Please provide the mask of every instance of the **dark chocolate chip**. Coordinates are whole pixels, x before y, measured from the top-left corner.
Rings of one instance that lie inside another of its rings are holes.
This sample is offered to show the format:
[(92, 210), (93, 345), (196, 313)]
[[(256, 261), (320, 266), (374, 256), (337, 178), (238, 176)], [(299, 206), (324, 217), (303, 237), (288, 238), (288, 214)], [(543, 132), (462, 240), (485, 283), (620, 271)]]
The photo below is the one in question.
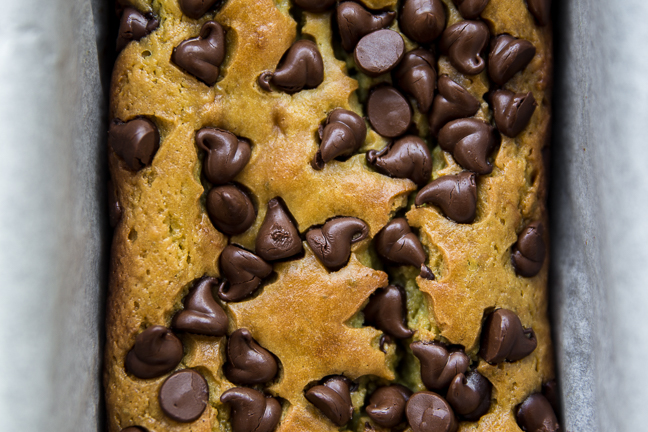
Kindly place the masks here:
[(528, 432), (556, 432), (560, 431), (560, 425), (549, 401), (541, 393), (536, 393), (529, 396), (518, 408), (516, 412), (516, 420), (521, 429)]
[(412, 116), (411, 109), (405, 97), (393, 87), (385, 86), (377, 89), (369, 95), (367, 106), (368, 119), (372, 126), (380, 135), (391, 138), (397, 137), (405, 133), (411, 122)]
[(419, 359), (421, 366), (421, 378), (425, 387), (431, 390), (441, 391), (447, 388), (456, 375), (466, 372), (470, 363), (470, 359), (463, 351), (459, 350), (449, 351), (445, 345), (435, 342), (426, 342), (418, 341), (410, 344), (411, 352)]
[(257, 234), (255, 250), (258, 255), (267, 261), (274, 261), (291, 257), (303, 251), (302, 243), (299, 232), (293, 221), (292, 216), (286, 208), (285, 204), (282, 199), (277, 197), (270, 200), (267, 205), (267, 211), (263, 222)]
[(149, 379), (161, 376), (173, 370), (181, 362), (183, 355), (183, 346), (180, 340), (166, 327), (156, 325), (148, 328), (137, 336), (133, 347), (128, 353), (125, 360), (126, 371), (141, 379)]
[(486, 7), (490, 0), (453, 0), (453, 2), (458, 9), (460, 13), (464, 19), (475, 19), (479, 17), (482, 12)]
[(380, 426), (386, 428), (393, 428), (404, 421), (406, 404), (412, 392), (402, 385), (395, 384), (382, 387), (373, 392), (369, 400), (369, 404), (366, 408), (366, 412), (370, 419)]
[(544, 229), (543, 224), (539, 221), (535, 221), (526, 226), (519, 235), (517, 243), (514, 245), (512, 255), (512, 262), (517, 274), (524, 277), (532, 277), (538, 274), (543, 265), (546, 253), (546, 249), (544, 239)]
[(320, 129), (320, 134), (321, 142), (320, 147), (311, 163), (314, 169), (319, 170), (323, 169), (324, 165), (339, 156), (350, 155), (357, 151), (365, 141), (367, 131), (365, 121), (357, 114), (351, 111), (343, 109), (335, 109), (328, 117), (325, 127)]
[(121, 219), (122, 215), (122, 208), (120, 203), (117, 197), (116, 189), (113, 182), (110, 179), (107, 184), (108, 192), (109, 223), (113, 229), (118, 224)]
[(415, 98), (420, 111), (424, 113), (428, 112), (432, 103), (436, 86), (436, 78), (435, 61), (434, 57), (430, 51), (420, 48), (407, 52), (395, 72), (396, 82), (401, 89)]
[(337, 271), (346, 265), (349, 259), (351, 251), (351, 245), (364, 239), (369, 235), (369, 229), (367, 224), (358, 218), (350, 217), (338, 217), (328, 221), (320, 228), (316, 228), (309, 230), (306, 234), (306, 239), (313, 252), (326, 268), (332, 271)]
[(477, 99), (459, 84), (455, 82), (446, 75), (442, 75), (438, 81), (438, 93), (434, 100), (432, 110), (429, 117), (429, 122), (432, 133), (436, 136), (441, 128), (449, 121), (472, 116), (478, 112), (480, 105)]
[(227, 346), (227, 356), (228, 362), (223, 366), (223, 370), (227, 379), (236, 384), (243, 385), (248, 385), (263, 384), (272, 380), (276, 375), (278, 371), (278, 365), (273, 355), (254, 340), (249, 330), (242, 328), (235, 331), (229, 336)]
[(314, 42), (307, 40), (299, 40), (292, 45), (285, 54), (274, 73), (268, 72), (264, 72), (259, 78), (259, 85), (265, 90), (270, 90), (269, 84), (271, 83), (282, 91), (291, 94), (301, 91), (303, 89), (310, 89), (315, 88), (322, 83), (324, 75), (324, 68), (322, 58), (317, 46)]
[(390, 26), (394, 20), (396, 15), (395, 12), (390, 11), (381, 13), (372, 13), (356, 2), (349, 1), (338, 4), (337, 11), (337, 22), (343, 49), (348, 52), (351, 52), (362, 37), (370, 33), (381, 29)]
[(489, 155), (494, 149), (496, 145), (495, 129), (489, 124), (481, 120), (473, 118), (464, 118), (449, 122), (439, 131), (438, 140), (439, 145), (442, 149), (451, 153), (456, 161), (464, 168), (482, 175), (489, 174), (493, 168), (491, 164), (488, 160)]
[(378, 288), (372, 295), (367, 305), (363, 311), (366, 324), (371, 325), (380, 330), (397, 339), (404, 339), (412, 336), (415, 333), (407, 327), (406, 320), (407, 311), (406, 306), (407, 302), (405, 290), (402, 287), (390, 284), (387, 288)]
[(425, 264), (427, 257), (417, 236), (412, 232), (410, 227), (404, 218), (396, 218), (387, 224), (375, 237), (375, 241), (376, 249), (379, 255), (390, 262), (399, 265), (411, 265), (421, 269), (420, 276), (427, 279), (434, 280), (434, 275), (431, 271)]
[(514, 312), (506, 309), (498, 309), (487, 317), (482, 329), (481, 344), (479, 355), (488, 363), (495, 364), (505, 361), (513, 362), (524, 358), (533, 352), (538, 344), (533, 329), (523, 327), (519, 318)]
[(240, 173), (249, 161), (251, 154), (251, 148), (249, 142), (238, 138), (230, 132), (220, 129), (207, 127), (200, 130), (196, 133), (196, 144), (201, 148), (207, 152), (203, 166), (203, 173), (209, 182), (215, 185), (222, 185), (230, 182)]
[(543, 383), (542, 388), (542, 393), (550, 403), (554, 411), (554, 412), (558, 412), (560, 408), (559, 397), (559, 391), (557, 383), (555, 379), (547, 382)]
[(127, 168), (132, 171), (137, 171), (151, 164), (154, 157), (159, 147), (160, 139), (158, 129), (154, 123), (146, 118), (139, 117), (127, 122), (115, 119), (111, 122), (108, 142), (113, 150), (125, 163)]
[(421, 44), (428, 44), (432, 42), (442, 34), (446, 24), (446, 16), (443, 4), (440, 0), (405, 0), (402, 7), (399, 22), (401, 31), (409, 38)]
[(484, 70), (487, 65), (482, 56), (490, 37), (490, 33), (487, 26), (482, 21), (472, 21), (466, 20), (454, 24), (446, 29), (441, 37), (440, 47), (443, 53), (448, 55), (451, 63), (459, 72), (469, 75), (474, 75), (478, 74)]
[(421, 187), (428, 182), (432, 171), (432, 158), (428, 146), (423, 140), (416, 136), (408, 135), (391, 143), (380, 151), (370, 150), (366, 155), (367, 162), (376, 168), (380, 173), (397, 178), (408, 178)]
[(538, 22), (540, 26), (545, 26), (550, 22), (551, 16), (551, 0), (527, 0), (527, 6), (529, 10)]
[(159, 20), (151, 14), (143, 14), (133, 7), (126, 7), (124, 10), (120, 20), (119, 34), (118, 35), (116, 48), (119, 53), (129, 42), (139, 40), (153, 31), (159, 26)]
[(147, 430), (141, 427), (137, 426), (132, 426), (121, 430), (121, 432), (147, 432)]
[(267, 397), (261, 392), (254, 389), (242, 387), (238, 387), (227, 390), (220, 397), (221, 402), (230, 405), (231, 409), (230, 419), (233, 432), (272, 432), (280, 421), (281, 415), (281, 406), (277, 399), (271, 397)]
[(518, 39), (507, 34), (497, 36), (491, 48), (489, 56), (489, 75), (496, 84), (502, 86), (518, 72), (524, 69), (530, 62), (536, 54), (536, 50), (532, 43), (523, 39)]
[(315, 386), (306, 391), (305, 395), (307, 399), (314, 405), (337, 426), (342, 426), (350, 421), (353, 411), (353, 407), (350, 395), (350, 384), (348, 379), (343, 376), (335, 376), (330, 378), (322, 385)]
[(267, 277), (272, 271), (272, 266), (256, 255), (250, 252), (233, 245), (228, 245), (222, 252), (219, 260), (220, 264), (221, 274), (226, 278), (228, 283), (221, 283), (218, 290), (218, 295), (223, 301), (234, 302), (240, 301), (251, 295), (259, 286), (263, 278)]
[(476, 175), (471, 172), (465, 171), (455, 175), (445, 175), (433, 181), (420, 190), (416, 196), (415, 203), (418, 207), (424, 204), (432, 204), (440, 207), (444, 214), (449, 218), (459, 223), (472, 223), (476, 217), (477, 198)]
[(179, 0), (179, 4), (183, 14), (193, 19), (199, 19), (207, 12), (218, 2), (221, 0)]
[(176, 372), (167, 378), (160, 388), (158, 398), (160, 407), (167, 416), (176, 421), (183, 423), (188, 423), (197, 420), (202, 414), (207, 406), (209, 394), (209, 390), (207, 382), (201, 374), (191, 369), (185, 369)]
[(327, 10), (335, 4), (335, 0), (294, 0), (295, 4), (303, 9), (308, 12), (323, 12)]
[(414, 432), (456, 432), (458, 428), (458, 423), (453, 411), (448, 403), (442, 397), (435, 393), (427, 391), (414, 393), (410, 398), (406, 407), (406, 413), (409, 424)]
[(225, 33), (221, 25), (214, 21), (208, 21), (203, 26), (198, 37), (185, 40), (175, 47), (172, 54), (171, 61), (182, 69), (210, 86), (215, 85), (220, 73), (220, 67), (225, 57), (226, 50), (225, 43)]
[(492, 95), (492, 100), (495, 124), (501, 133), (509, 137), (515, 137), (521, 133), (527, 126), (534, 112), (537, 105), (532, 92), (515, 94), (507, 90), (497, 90)]
[(360, 71), (371, 77), (376, 77), (392, 70), (400, 62), (404, 55), (405, 51), (405, 45), (402, 36), (398, 33), (389, 29), (383, 29), (368, 34), (361, 39), (356, 46), (354, 52), (355, 63)]
[(222, 307), (215, 301), (212, 292), (212, 287), (216, 285), (218, 280), (211, 277), (204, 277), (197, 282), (195, 287), (191, 290), (185, 299), (184, 304), (184, 309), (178, 312), (174, 317), (172, 323), (173, 328), (191, 333), (218, 337), (226, 335), (228, 327), (228, 318)]
[(256, 218), (256, 211), (250, 199), (247, 194), (235, 186), (231, 185), (225, 185), (212, 188), (207, 195), (206, 204), (207, 213), (215, 227), (226, 235), (236, 235), (245, 232), (253, 223)]
[(472, 371), (466, 374), (460, 373), (453, 378), (448, 391), (446, 398), (455, 411), (463, 420), (472, 421), (477, 421), (490, 409), (492, 385), (480, 372)]

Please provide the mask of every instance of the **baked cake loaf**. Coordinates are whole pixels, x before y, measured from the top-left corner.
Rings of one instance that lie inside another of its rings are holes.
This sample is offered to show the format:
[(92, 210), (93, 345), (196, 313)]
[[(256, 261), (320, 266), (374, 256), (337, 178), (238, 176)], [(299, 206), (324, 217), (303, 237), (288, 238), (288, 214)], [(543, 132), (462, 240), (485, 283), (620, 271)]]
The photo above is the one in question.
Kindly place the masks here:
[(120, 6), (119, 50), (112, 81), (109, 136), (110, 216), (114, 229), (108, 306), (105, 381), (109, 432), (215, 431), (250, 432), (291, 431), (557, 431), (553, 357), (547, 310), (546, 152), (549, 142), (552, 55), (548, 0), (154, 0), (130, 0)]

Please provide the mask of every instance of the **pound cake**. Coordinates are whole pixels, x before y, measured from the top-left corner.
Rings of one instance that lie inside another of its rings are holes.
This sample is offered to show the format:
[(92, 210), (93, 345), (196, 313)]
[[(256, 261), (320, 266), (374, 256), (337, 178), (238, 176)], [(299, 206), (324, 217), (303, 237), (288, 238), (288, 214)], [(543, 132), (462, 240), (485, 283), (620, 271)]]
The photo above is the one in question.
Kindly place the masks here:
[(120, 23), (110, 101), (109, 158), (110, 220), (114, 227), (106, 330), (105, 385), (109, 432), (215, 431), (252, 432), (291, 431), (385, 431), (440, 432), (471, 431), (559, 431), (552, 347), (547, 311), (548, 232), (546, 206), (552, 61), (549, 0), (121, 0)]

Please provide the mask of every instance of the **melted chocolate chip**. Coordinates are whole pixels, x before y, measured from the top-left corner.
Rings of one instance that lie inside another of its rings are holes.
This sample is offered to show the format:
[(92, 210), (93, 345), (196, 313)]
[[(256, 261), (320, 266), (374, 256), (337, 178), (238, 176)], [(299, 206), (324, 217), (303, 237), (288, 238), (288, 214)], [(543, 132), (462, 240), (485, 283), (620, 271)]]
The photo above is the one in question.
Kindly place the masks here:
[(451, 153), (456, 161), (464, 168), (482, 175), (489, 174), (493, 168), (491, 164), (488, 160), (489, 155), (494, 149), (496, 145), (495, 129), (489, 124), (481, 120), (473, 118), (465, 118), (448, 122), (440, 131), (438, 137), (438, 143), (442, 149)]
[(278, 371), (278, 365), (273, 355), (267, 350), (259, 345), (253, 338), (249, 330), (242, 328), (233, 332), (228, 339), (227, 348), (227, 355), (228, 361), (223, 368), (226, 378), (235, 384), (246, 385), (264, 384), (272, 380), (276, 375)]
[(372, 295), (367, 305), (363, 310), (366, 324), (371, 325), (380, 330), (397, 339), (404, 339), (412, 336), (415, 333), (407, 327), (406, 320), (407, 311), (406, 306), (406, 295), (405, 291), (402, 287), (394, 285), (389, 285), (388, 287), (377, 289)]
[(224, 60), (226, 51), (225, 42), (225, 33), (221, 25), (214, 21), (209, 21), (204, 24), (198, 37), (185, 40), (175, 47), (172, 54), (171, 61), (182, 69), (210, 86), (215, 85), (220, 73), (220, 66)]
[(358, 115), (351, 111), (343, 109), (335, 109), (328, 117), (325, 127), (320, 129), (321, 145), (311, 163), (314, 169), (319, 170), (323, 169), (324, 165), (339, 156), (350, 155), (357, 151), (365, 141), (367, 131), (365, 121)]
[(294, 0), (294, 3), (306, 11), (311, 12), (323, 12), (327, 10), (335, 4), (335, 0)]
[(432, 158), (428, 146), (423, 140), (416, 136), (408, 135), (393, 142), (379, 152), (371, 149), (366, 155), (367, 162), (374, 167), (381, 173), (396, 178), (408, 178), (418, 185), (421, 186), (427, 183), (430, 177), (432, 169)]
[(122, 208), (120, 203), (117, 197), (116, 189), (113, 182), (109, 180), (107, 185), (108, 191), (108, 198), (109, 220), (110, 225), (113, 229), (118, 224), (121, 219), (122, 215)]
[(466, 374), (460, 373), (453, 378), (446, 397), (448, 401), (458, 415), (464, 420), (471, 421), (476, 421), (484, 415), (490, 409), (492, 385), (484, 376), (474, 370)]
[(173, 328), (191, 333), (212, 336), (222, 336), (226, 335), (228, 327), (228, 317), (222, 308), (214, 299), (212, 293), (212, 287), (218, 282), (216, 278), (205, 277), (198, 281), (196, 285), (189, 293), (184, 302), (184, 309), (176, 314), (173, 319), (172, 324)]
[(269, 276), (272, 271), (272, 266), (256, 255), (250, 252), (233, 245), (228, 245), (222, 252), (219, 260), (220, 264), (221, 273), (227, 280), (229, 284), (221, 283), (218, 290), (218, 295), (223, 301), (234, 302), (240, 301), (251, 295), (259, 286), (263, 278)]
[(421, 366), (421, 378), (426, 388), (439, 391), (446, 389), (457, 374), (465, 373), (471, 361), (464, 352), (459, 350), (449, 351), (445, 345), (435, 342), (426, 342), (418, 341), (409, 345), (413, 354), (419, 359)]
[(421, 44), (428, 44), (432, 42), (442, 34), (446, 24), (446, 14), (441, 0), (405, 0), (402, 7), (399, 22), (401, 30), (407, 37)]
[(353, 413), (353, 407), (350, 395), (350, 384), (348, 379), (343, 376), (335, 376), (330, 378), (322, 385), (315, 386), (306, 391), (305, 397), (336, 425), (341, 426), (349, 422)]
[(256, 211), (250, 199), (245, 192), (232, 185), (216, 186), (210, 190), (207, 196), (206, 203), (206, 209), (211, 221), (217, 229), (227, 235), (236, 235), (245, 232), (253, 223), (256, 218)]
[(398, 33), (389, 29), (383, 29), (368, 34), (361, 39), (356, 46), (354, 53), (355, 63), (360, 71), (371, 77), (376, 77), (392, 70), (401, 60), (405, 52), (405, 45), (402, 36)]
[(446, 29), (441, 37), (440, 47), (444, 54), (448, 54), (451, 64), (460, 72), (469, 75), (474, 75), (478, 74), (484, 70), (486, 63), (482, 57), (483, 52), (487, 46), (490, 36), (488, 28), (483, 22), (466, 20), (454, 24)]
[(435, 393), (427, 391), (422, 391), (412, 395), (409, 400), (406, 407), (406, 413), (409, 424), (414, 432), (456, 432), (458, 428), (458, 422), (450, 406), (442, 397)]
[(554, 412), (558, 412), (560, 407), (559, 400), (559, 391), (558, 386), (556, 380), (551, 380), (542, 384), (542, 393), (550, 403), (554, 411)]
[(267, 261), (274, 261), (291, 257), (303, 251), (302, 243), (299, 232), (293, 221), (292, 216), (285, 207), (285, 204), (281, 198), (274, 198), (268, 202), (265, 218), (259, 230), (256, 240), (256, 252), (259, 256)]
[(434, 57), (430, 51), (420, 48), (407, 52), (395, 72), (395, 77), (399, 87), (416, 99), (420, 111), (424, 113), (428, 111), (432, 103), (436, 86), (436, 71), (434, 67), (435, 61)]
[(259, 391), (249, 388), (237, 387), (228, 390), (222, 394), (220, 401), (231, 406), (231, 424), (233, 432), (270, 432), (274, 430), (281, 417), (281, 406), (275, 397), (267, 397)]
[(527, 0), (527, 6), (529, 10), (538, 22), (540, 26), (545, 26), (550, 22), (551, 14), (551, 0)]
[(490, 0), (453, 0), (453, 2), (458, 9), (460, 13), (464, 19), (475, 19), (479, 17), (482, 12), (486, 7)]
[(526, 226), (519, 236), (516, 244), (513, 248), (512, 257), (512, 262), (516, 272), (519, 276), (528, 277), (532, 277), (538, 274), (543, 265), (546, 253), (546, 249), (544, 241), (544, 229), (543, 225), (540, 221), (536, 221)]
[(489, 55), (489, 75), (496, 84), (502, 86), (514, 75), (525, 68), (530, 62), (536, 54), (536, 50), (532, 43), (523, 39), (518, 39), (507, 34), (498, 35), (494, 42)]
[(376, 249), (379, 255), (390, 262), (399, 265), (411, 265), (421, 269), (420, 276), (430, 280), (434, 280), (434, 275), (431, 271), (425, 264), (427, 257), (417, 236), (412, 232), (410, 227), (404, 218), (396, 218), (387, 224), (375, 237), (375, 243)]
[(548, 400), (541, 393), (536, 393), (529, 396), (518, 408), (516, 414), (516, 419), (518, 424), (524, 431), (533, 432), (557, 432), (561, 430), (556, 416)]
[(209, 391), (208, 385), (204, 377), (199, 373), (190, 369), (186, 369), (176, 372), (166, 379), (160, 388), (158, 398), (160, 407), (167, 416), (176, 421), (183, 423), (188, 423), (197, 420), (202, 414), (207, 406)]
[(411, 122), (412, 116), (411, 108), (404, 96), (393, 87), (385, 86), (377, 89), (369, 95), (367, 106), (368, 119), (372, 126), (380, 135), (391, 138), (394, 138), (405, 133)]
[(442, 75), (438, 81), (438, 93), (434, 100), (432, 110), (429, 117), (429, 122), (432, 133), (436, 136), (441, 128), (449, 121), (472, 116), (478, 112), (480, 105), (477, 99), (473, 96), (464, 88), (455, 82), (446, 75)]
[(159, 26), (159, 20), (151, 14), (143, 14), (134, 8), (132, 7), (126, 7), (124, 10), (120, 20), (119, 34), (118, 35), (116, 48), (119, 53), (129, 42), (139, 40), (153, 31)]
[(147, 430), (141, 427), (137, 426), (132, 426), (121, 430), (121, 432), (147, 432)]
[(108, 141), (110, 146), (113, 150), (125, 163), (127, 168), (132, 171), (137, 171), (151, 164), (154, 157), (159, 147), (160, 139), (158, 129), (153, 122), (145, 118), (139, 117), (127, 122), (115, 119), (111, 122)]
[(492, 96), (492, 100), (495, 124), (502, 134), (513, 138), (520, 134), (527, 126), (534, 112), (537, 105), (532, 92), (515, 94), (507, 90), (496, 90)]
[(173, 370), (181, 362), (183, 355), (183, 346), (180, 340), (166, 327), (156, 325), (148, 328), (137, 336), (133, 347), (128, 353), (125, 360), (125, 367), (127, 372), (141, 379), (149, 379), (161, 376)]
[(429, 204), (439, 206), (445, 215), (449, 218), (459, 223), (472, 223), (476, 217), (477, 197), (476, 177), (474, 173), (465, 171), (455, 175), (445, 175), (433, 181), (419, 191), (414, 202), (418, 206)]
[(513, 362), (521, 359), (527, 356), (533, 352), (537, 345), (537, 341), (534, 331), (530, 328), (524, 328), (518, 316), (512, 311), (505, 309), (499, 309), (489, 315), (484, 324), (482, 329), (480, 355), (487, 363), (496, 364), (505, 361)]
[(337, 22), (343, 49), (348, 52), (352, 52), (357, 43), (363, 36), (391, 25), (396, 16), (395, 12), (373, 13), (369, 11), (359, 4), (352, 1), (346, 1), (338, 5), (337, 10)]
[(370, 419), (380, 426), (386, 428), (393, 428), (404, 421), (406, 403), (413, 392), (401, 385), (394, 384), (382, 387), (373, 392), (369, 400), (369, 404), (366, 408), (366, 412)]
[(328, 221), (320, 228), (315, 228), (306, 232), (306, 239), (310, 247), (321, 262), (325, 266), (332, 271), (337, 271), (346, 265), (349, 259), (351, 251), (351, 245), (364, 239), (369, 235), (369, 229), (367, 224), (358, 218), (348, 217), (338, 217)]
[(213, 128), (203, 128), (196, 133), (196, 144), (201, 148), (207, 152), (203, 166), (203, 173), (209, 182), (215, 185), (222, 185), (231, 182), (243, 169), (249, 161), (251, 154), (251, 148), (249, 142), (240, 139), (230, 132), (221, 129)]
[(189, 18), (198, 19), (200, 18), (214, 6), (214, 5), (221, 0), (178, 0), (181, 9), (184, 15), (188, 16)]
[(307, 40), (299, 40), (292, 45), (285, 54), (274, 73), (268, 72), (264, 72), (259, 78), (259, 85), (266, 90), (270, 90), (269, 83), (271, 83), (282, 91), (291, 94), (296, 93), (304, 89), (310, 89), (315, 88), (322, 83), (324, 75), (324, 68), (322, 58), (317, 46), (314, 42)]

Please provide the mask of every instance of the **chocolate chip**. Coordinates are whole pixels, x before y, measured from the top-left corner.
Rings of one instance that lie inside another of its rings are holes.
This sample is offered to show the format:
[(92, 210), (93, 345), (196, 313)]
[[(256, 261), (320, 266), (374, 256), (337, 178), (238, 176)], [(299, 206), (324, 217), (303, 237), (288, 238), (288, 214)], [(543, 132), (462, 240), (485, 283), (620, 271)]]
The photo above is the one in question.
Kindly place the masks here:
[(221, 0), (178, 0), (181, 9), (183, 14), (193, 19), (199, 19), (215, 5), (215, 4)]
[(267, 205), (267, 211), (263, 222), (257, 234), (255, 250), (258, 255), (267, 261), (274, 261), (291, 257), (303, 251), (302, 243), (299, 232), (291, 215), (286, 208), (285, 204), (282, 199), (277, 197), (270, 200)]
[(147, 430), (141, 427), (137, 426), (132, 426), (121, 430), (121, 432), (147, 432)]
[(402, 36), (398, 33), (389, 29), (383, 29), (368, 34), (361, 39), (355, 47), (354, 56), (356, 66), (362, 72), (371, 77), (375, 77), (388, 72), (395, 68), (402, 58), (405, 52), (405, 45)]
[(556, 380), (551, 380), (542, 384), (542, 393), (550, 403), (554, 411), (554, 412), (558, 412), (560, 407), (559, 400), (559, 391), (558, 386)]
[(381, 173), (396, 178), (408, 178), (420, 186), (426, 184), (430, 177), (432, 169), (432, 158), (427, 144), (417, 136), (409, 135), (391, 143), (380, 151), (370, 150), (366, 155), (367, 162)]
[(482, 12), (486, 7), (490, 0), (453, 0), (453, 2), (458, 9), (460, 13), (464, 19), (475, 19), (479, 17)]
[(175, 47), (172, 54), (171, 61), (182, 69), (210, 86), (215, 85), (220, 73), (220, 66), (224, 59), (226, 51), (225, 42), (225, 33), (221, 25), (214, 21), (208, 21), (203, 26), (198, 37), (185, 40)]
[(196, 144), (201, 148), (207, 152), (203, 166), (203, 173), (209, 182), (215, 185), (222, 185), (230, 182), (240, 173), (249, 161), (251, 153), (251, 148), (249, 142), (238, 138), (230, 132), (225, 130), (210, 127), (199, 130), (196, 134)]
[(274, 397), (266, 397), (262, 392), (249, 388), (237, 387), (228, 390), (223, 393), (220, 398), (221, 402), (231, 406), (231, 413), (230, 415), (232, 432), (272, 432), (280, 421), (281, 415), (281, 405)]
[(337, 426), (342, 426), (350, 421), (353, 411), (353, 407), (350, 395), (350, 389), (349, 380), (343, 376), (335, 376), (330, 378), (322, 385), (315, 386), (306, 391), (305, 395), (308, 400), (314, 405)]
[(406, 415), (413, 432), (456, 432), (458, 428), (458, 422), (450, 406), (442, 397), (435, 393), (426, 391), (416, 393), (410, 397), (406, 407)]
[(218, 282), (217, 279), (210, 277), (204, 277), (198, 281), (196, 285), (189, 293), (185, 299), (184, 304), (184, 309), (178, 312), (174, 317), (172, 323), (173, 328), (191, 333), (212, 336), (222, 336), (226, 335), (228, 327), (228, 317), (222, 308), (214, 299), (212, 292), (212, 287)]
[(386, 428), (392, 428), (403, 422), (405, 414), (405, 406), (412, 392), (402, 385), (394, 384), (382, 387), (373, 392), (369, 400), (369, 404), (366, 408), (366, 412), (370, 419), (380, 426)]
[(207, 406), (209, 391), (208, 385), (204, 377), (199, 373), (190, 369), (185, 369), (176, 372), (167, 378), (160, 388), (158, 398), (160, 407), (167, 416), (176, 421), (183, 423), (188, 423), (197, 420), (202, 414)]
[(536, 393), (529, 396), (518, 408), (516, 412), (516, 419), (518, 424), (522, 430), (530, 432), (557, 432), (561, 430), (556, 416), (548, 400), (541, 393)]
[(493, 114), (496, 125), (501, 133), (509, 137), (515, 137), (521, 133), (527, 126), (534, 112), (537, 105), (532, 92), (515, 94), (507, 90), (497, 90), (492, 94)]
[(294, 0), (295, 4), (303, 9), (308, 12), (323, 12), (327, 10), (335, 4), (335, 0)]
[(120, 20), (119, 34), (117, 40), (116, 49), (119, 53), (129, 42), (139, 40), (159, 27), (159, 20), (151, 14), (143, 14), (133, 7), (126, 7), (124, 10)]
[(429, 44), (439, 37), (445, 28), (446, 16), (442, 2), (439, 0), (405, 0), (402, 7), (399, 22), (401, 31), (409, 38), (421, 44)]
[(317, 46), (314, 42), (307, 40), (299, 40), (292, 45), (285, 54), (274, 73), (268, 72), (264, 72), (259, 78), (259, 85), (266, 90), (270, 90), (269, 84), (271, 83), (282, 91), (291, 94), (301, 91), (303, 89), (310, 89), (315, 88), (321, 84), (323, 80), (324, 72), (323, 60)]
[(405, 133), (411, 122), (412, 116), (411, 108), (404, 96), (393, 87), (385, 86), (377, 89), (369, 95), (367, 106), (368, 119), (372, 126), (380, 135), (391, 138), (399, 136)]
[(496, 84), (502, 86), (514, 75), (525, 68), (530, 62), (536, 54), (536, 50), (532, 43), (523, 39), (518, 39), (507, 34), (503, 34), (496, 37), (489, 55), (489, 75)]
[(546, 249), (544, 241), (544, 229), (543, 224), (539, 221), (535, 221), (526, 226), (519, 235), (516, 245), (514, 245), (512, 255), (512, 262), (516, 272), (519, 276), (526, 277), (532, 277), (538, 274), (543, 265), (546, 253)]
[(482, 21), (472, 21), (466, 20), (454, 24), (446, 29), (441, 37), (440, 46), (443, 53), (448, 55), (451, 63), (459, 72), (469, 75), (477, 75), (485, 69), (486, 63), (482, 56), (490, 38), (490, 34), (487, 26)]
[(436, 86), (436, 71), (434, 67), (435, 59), (431, 52), (420, 48), (407, 52), (395, 72), (395, 76), (398, 86), (416, 99), (420, 111), (424, 113), (428, 111), (432, 103)]
[(493, 168), (491, 164), (488, 160), (489, 155), (494, 149), (496, 145), (495, 129), (489, 124), (481, 120), (473, 118), (464, 118), (449, 122), (439, 131), (438, 140), (439, 145), (442, 149), (451, 153), (456, 161), (464, 168), (482, 175), (489, 174)]
[(323, 169), (324, 165), (339, 156), (350, 155), (357, 151), (365, 141), (367, 131), (365, 121), (358, 115), (351, 111), (343, 109), (335, 109), (328, 117), (325, 127), (320, 129), (321, 144), (319, 149), (311, 162), (312, 167), (317, 170)]
[(434, 275), (431, 271), (425, 264), (427, 257), (417, 236), (412, 232), (410, 227), (404, 218), (396, 218), (387, 224), (375, 237), (375, 243), (378, 254), (389, 262), (398, 265), (411, 265), (421, 269), (420, 276), (427, 279), (434, 280)]
[(253, 223), (256, 218), (256, 211), (248, 195), (235, 186), (231, 185), (225, 185), (212, 188), (207, 195), (206, 204), (206, 209), (211, 221), (217, 229), (227, 235), (236, 235), (245, 232)]
[(464, 88), (455, 82), (446, 75), (442, 75), (438, 81), (438, 93), (434, 100), (432, 110), (429, 117), (430, 130), (436, 137), (439, 131), (447, 122), (458, 119), (473, 116), (478, 112), (480, 105), (477, 99), (473, 96)]
[(492, 384), (482, 375), (474, 370), (466, 374), (460, 373), (453, 378), (448, 391), (446, 398), (455, 411), (463, 420), (472, 421), (477, 421), (490, 409), (491, 399)]
[(424, 204), (430, 204), (439, 206), (445, 215), (450, 219), (460, 223), (472, 223), (476, 217), (477, 198), (476, 175), (471, 172), (465, 171), (455, 175), (445, 175), (433, 181), (420, 190), (416, 196), (415, 203), (418, 207)]
[(372, 13), (356, 2), (349, 1), (338, 4), (337, 11), (337, 22), (343, 49), (348, 52), (351, 52), (362, 37), (370, 33), (390, 26), (395, 19), (396, 13), (391, 11), (380, 13)]
[(272, 266), (256, 255), (250, 252), (233, 245), (228, 245), (222, 252), (219, 260), (220, 264), (221, 274), (226, 278), (228, 283), (221, 283), (218, 290), (218, 295), (223, 301), (234, 302), (240, 301), (251, 295), (259, 286), (263, 278), (267, 277), (272, 271)]
[(126, 168), (132, 171), (137, 171), (151, 164), (154, 157), (159, 147), (160, 139), (158, 129), (152, 121), (142, 117), (139, 117), (127, 122), (115, 119), (111, 122), (108, 141), (110, 146), (113, 150), (126, 164)]
[(378, 288), (372, 295), (367, 305), (363, 310), (366, 324), (371, 325), (380, 330), (397, 339), (404, 339), (412, 336), (415, 333), (407, 327), (406, 320), (406, 295), (405, 291), (402, 287), (390, 284), (387, 288)]
[(125, 359), (125, 367), (127, 372), (141, 379), (149, 379), (161, 376), (175, 369), (182, 359), (183, 355), (183, 346), (181, 342), (168, 328), (158, 325), (154, 325), (145, 330), (137, 336), (133, 347), (128, 353)]
[(421, 366), (421, 379), (426, 388), (433, 390), (441, 391), (447, 388), (450, 384), (453, 378), (458, 374), (466, 372), (470, 363), (470, 359), (463, 351), (459, 350), (449, 351), (445, 345), (435, 342), (426, 342), (418, 341), (410, 344), (411, 352), (419, 359)]
[(348, 217), (338, 217), (328, 221), (320, 228), (315, 228), (306, 232), (306, 239), (311, 249), (325, 267), (332, 271), (337, 271), (346, 265), (349, 259), (351, 251), (351, 245), (364, 239), (369, 235), (369, 229), (367, 224), (358, 218)]
[(267, 350), (259, 345), (253, 338), (249, 330), (242, 328), (233, 332), (228, 339), (227, 348), (227, 357), (228, 361), (223, 368), (226, 378), (235, 384), (246, 385), (264, 384), (272, 380), (276, 375), (278, 371), (278, 365), (273, 355)]
[(506, 309), (498, 309), (487, 317), (482, 329), (480, 355), (487, 363), (496, 364), (505, 361), (513, 362), (521, 359), (527, 356), (533, 352), (538, 344), (533, 329), (523, 327), (519, 318), (514, 312)]
[(551, 14), (551, 0), (527, 0), (527, 6), (529, 10), (538, 22), (540, 26), (545, 26), (550, 22)]
[(122, 215), (122, 209), (121, 205), (118, 200), (117, 196), (116, 189), (113, 182), (110, 179), (107, 184), (108, 192), (108, 198), (109, 220), (110, 225), (113, 229), (118, 224), (121, 219)]

